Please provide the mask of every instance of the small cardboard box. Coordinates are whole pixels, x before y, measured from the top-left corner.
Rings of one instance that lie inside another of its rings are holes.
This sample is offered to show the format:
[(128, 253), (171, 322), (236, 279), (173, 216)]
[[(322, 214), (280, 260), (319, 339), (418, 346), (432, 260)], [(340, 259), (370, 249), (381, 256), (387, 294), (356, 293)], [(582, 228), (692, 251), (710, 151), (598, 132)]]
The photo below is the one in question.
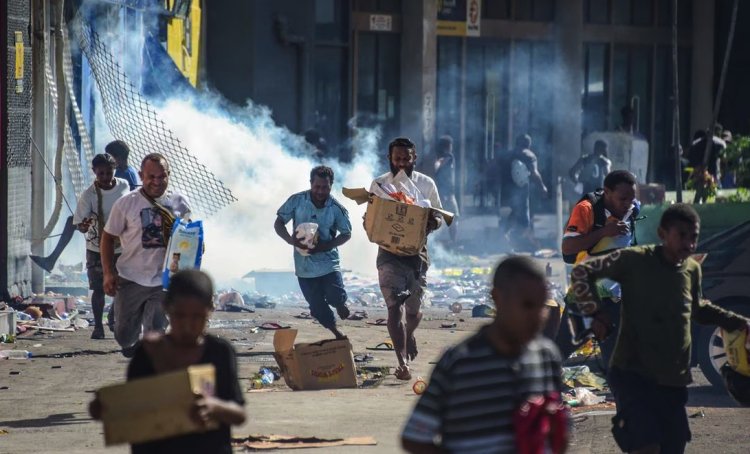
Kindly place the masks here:
[(307, 343), (293, 344), (298, 331), (293, 329), (277, 330), (274, 337), (275, 358), (281, 370), (285, 382), (292, 390), (314, 390), (344, 388), (353, 388), (357, 387), (356, 373), (351, 344), (348, 340), (327, 340), (314, 343)]
[(156, 375), (152, 377), (136, 379), (126, 383), (101, 388), (96, 394), (102, 405), (102, 419), (104, 424), (105, 446), (125, 443), (141, 443), (190, 433), (216, 429), (219, 425), (212, 423), (203, 428), (192, 421), (189, 415), (197, 393), (209, 396), (214, 395), (215, 383), (215, 369), (212, 364), (191, 366), (184, 370)]
[(365, 229), (369, 240), (384, 249), (397, 255), (408, 256), (417, 255), (427, 242), (427, 223), (430, 213), (439, 213), (444, 219), (447, 225), (451, 224), (454, 217), (452, 213), (439, 209), (422, 207), (385, 199), (371, 195), (365, 188), (354, 189), (344, 188), (342, 192), (347, 197), (355, 201), (359, 204), (368, 203), (365, 215)]

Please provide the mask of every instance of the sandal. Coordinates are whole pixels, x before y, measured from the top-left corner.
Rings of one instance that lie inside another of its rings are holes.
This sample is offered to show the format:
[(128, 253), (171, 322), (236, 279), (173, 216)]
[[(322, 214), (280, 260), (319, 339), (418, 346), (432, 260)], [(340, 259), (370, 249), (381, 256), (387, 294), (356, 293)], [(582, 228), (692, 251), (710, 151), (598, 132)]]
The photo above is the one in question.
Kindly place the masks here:
[(353, 356), (354, 361), (357, 363), (366, 363), (370, 362), (374, 360), (374, 356), (370, 354), (358, 354)]
[(393, 351), (394, 349), (392, 342), (382, 342), (373, 347), (368, 347), (367, 350), (388, 351)]
[(387, 326), (387, 319), (378, 319), (374, 322), (368, 322), (366, 323), (370, 325), (381, 326)]
[(313, 318), (310, 314), (306, 312), (303, 312), (298, 315), (293, 316), (298, 319), (311, 319)]
[(441, 328), (449, 329), (450, 328), (456, 328), (457, 326), (458, 325), (454, 322), (452, 323), (443, 323), (441, 324)]
[(267, 322), (257, 327), (264, 330), (273, 330), (288, 329), (291, 327), (289, 326), (283, 326), (277, 323), (269, 322)]

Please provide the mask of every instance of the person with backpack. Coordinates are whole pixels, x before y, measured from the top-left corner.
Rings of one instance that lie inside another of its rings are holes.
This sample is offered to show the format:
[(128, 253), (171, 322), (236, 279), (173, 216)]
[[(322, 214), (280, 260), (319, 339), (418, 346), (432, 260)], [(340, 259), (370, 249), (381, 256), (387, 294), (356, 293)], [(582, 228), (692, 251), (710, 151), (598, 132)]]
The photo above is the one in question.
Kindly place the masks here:
[(603, 188), (604, 177), (610, 173), (611, 166), (611, 162), (608, 158), (608, 144), (603, 140), (597, 140), (594, 144), (594, 148), (593, 153), (582, 156), (569, 171), (569, 175), (574, 184), (582, 184), (582, 194), (587, 194)]
[(514, 148), (509, 155), (503, 177), (506, 182), (504, 188), (508, 194), (508, 203), (511, 209), (504, 230), (505, 240), (512, 246), (520, 244), (515, 236), (515, 232), (520, 232), (520, 236), (537, 248), (536, 240), (533, 236), (533, 225), (530, 213), (530, 187), (533, 183), (538, 186), (543, 196), (548, 196), (548, 190), (538, 169), (536, 154), (531, 150), (532, 140), (529, 135), (525, 134), (518, 137)]
[[(104, 275), (100, 249), (101, 233), (108, 219), (111, 209), (115, 202), (130, 191), (127, 181), (114, 176), (116, 162), (113, 157), (108, 154), (97, 154), (92, 161), (92, 170), (96, 177), (94, 183), (81, 193), (72, 221), (80, 232), (86, 235), (86, 265), (89, 287), (92, 291), (91, 302), (95, 323), (91, 339), (104, 339), (103, 314), (105, 304), (104, 281)], [(121, 254), (120, 244), (115, 244), (114, 257), (115, 263)], [(110, 306), (109, 322), (113, 322), (112, 311)]]
[[(561, 247), (564, 261), (569, 264), (578, 264), (593, 256), (602, 255), (624, 247), (635, 245), (635, 222), (640, 210), (640, 204), (636, 199), (636, 178), (631, 172), (624, 170), (615, 170), (607, 175), (604, 180), (604, 188), (584, 195), (573, 209), (566, 227)], [(600, 287), (609, 297), (605, 309), (610, 315), (609, 320), (614, 322), (619, 320), (619, 305), (613, 301), (619, 298), (617, 285), (604, 283)], [(587, 327), (582, 318), (568, 311), (572, 324), (579, 332), (575, 337), (583, 337)], [(608, 360), (614, 348), (614, 342), (611, 337), (605, 340), (599, 338), (603, 359)], [(561, 345), (564, 354), (572, 347), (568, 345)], [(614, 323), (606, 329), (611, 332), (616, 329)], [(593, 319), (592, 324), (600, 323)]]

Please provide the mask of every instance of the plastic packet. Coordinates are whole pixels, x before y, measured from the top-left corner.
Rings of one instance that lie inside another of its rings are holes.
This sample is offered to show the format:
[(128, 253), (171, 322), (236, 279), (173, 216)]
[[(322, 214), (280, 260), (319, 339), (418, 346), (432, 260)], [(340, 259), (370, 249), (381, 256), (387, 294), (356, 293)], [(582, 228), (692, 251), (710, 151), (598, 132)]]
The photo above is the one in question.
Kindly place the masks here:
[(162, 284), (165, 289), (168, 288), (171, 276), (180, 270), (187, 269), (200, 269), (202, 259), (204, 235), (202, 221), (189, 221), (178, 217), (174, 222), (170, 238), (165, 257), (162, 276)]

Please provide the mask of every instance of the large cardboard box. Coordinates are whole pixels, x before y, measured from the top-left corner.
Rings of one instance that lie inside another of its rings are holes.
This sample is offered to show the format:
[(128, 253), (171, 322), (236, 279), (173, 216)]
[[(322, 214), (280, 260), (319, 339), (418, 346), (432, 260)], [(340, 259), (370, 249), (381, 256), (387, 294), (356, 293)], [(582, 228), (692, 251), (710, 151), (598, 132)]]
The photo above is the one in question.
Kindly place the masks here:
[(197, 425), (189, 416), (197, 393), (209, 396), (214, 395), (215, 383), (215, 369), (212, 364), (191, 366), (184, 370), (162, 374), (102, 388), (96, 393), (102, 405), (102, 419), (104, 423), (105, 442), (107, 446), (125, 443), (141, 443), (190, 433), (216, 429), (219, 425), (212, 423), (205, 427)]
[(353, 388), (357, 387), (356, 373), (351, 344), (348, 340), (327, 340), (314, 343), (305, 343), (293, 344), (298, 331), (293, 329), (285, 329), (276, 331), (274, 338), (275, 357), (287, 386), (294, 390), (313, 390), (343, 388)]
[(365, 215), (365, 229), (369, 240), (384, 249), (397, 255), (410, 256), (417, 255), (427, 242), (426, 230), (428, 218), (431, 213), (439, 213), (443, 218), (448, 226), (453, 222), (453, 214), (444, 210), (432, 208), (426, 208), (385, 199), (371, 195), (365, 188), (354, 189), (344, 188), (342, 194), (360, 204), (368, 203)]

